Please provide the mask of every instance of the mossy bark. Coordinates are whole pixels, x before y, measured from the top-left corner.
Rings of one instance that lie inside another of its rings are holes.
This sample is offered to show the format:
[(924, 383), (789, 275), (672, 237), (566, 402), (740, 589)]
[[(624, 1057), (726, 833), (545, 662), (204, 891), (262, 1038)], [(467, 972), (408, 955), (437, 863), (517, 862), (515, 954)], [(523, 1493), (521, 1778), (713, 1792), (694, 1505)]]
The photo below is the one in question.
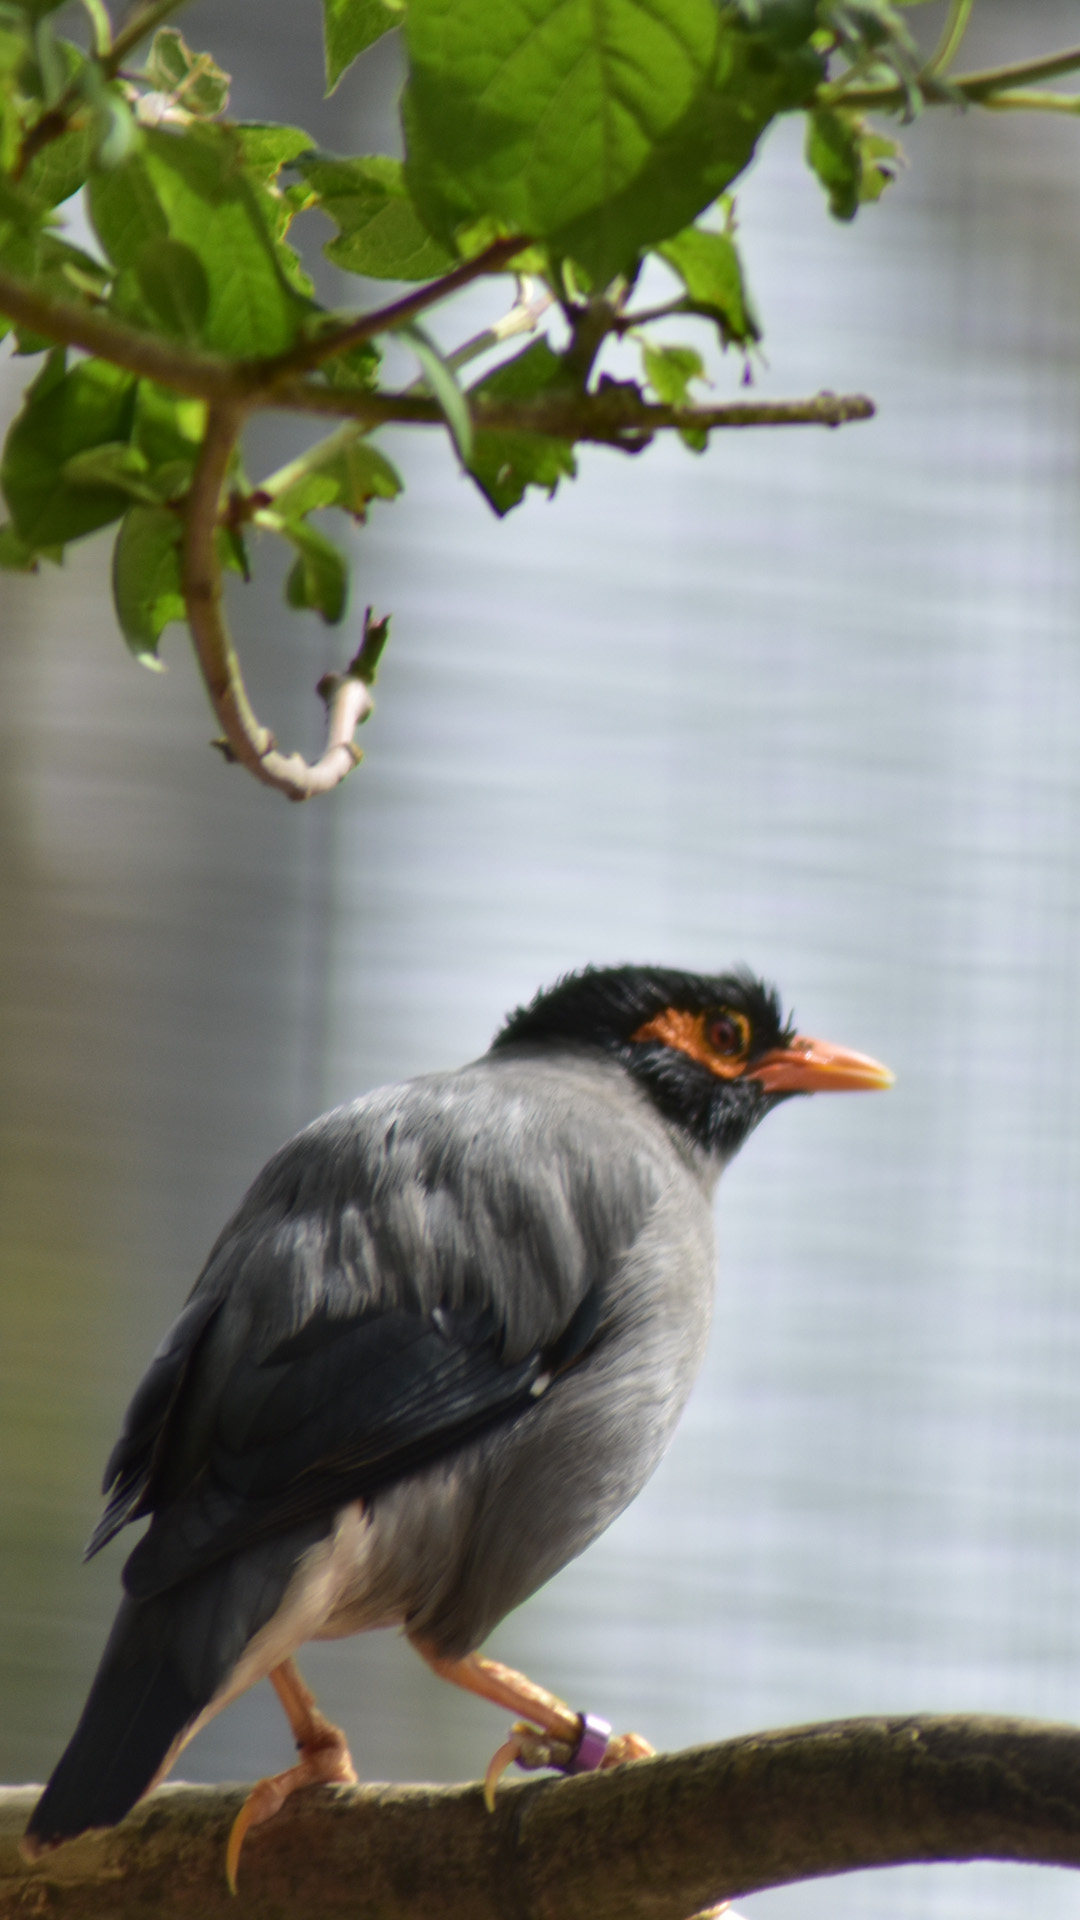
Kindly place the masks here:
[(814, 1877), (902, 1863), (988, 1859), (1080, 1867), (1080, 1729), (986, 1716), (915, 1716), (838, 1722), (750, 1736), (573, 1780), (546, 1779), (501, 1788), (494, 1816), (486, 1813), (479, 1786), (325, 1788), (302, 1793), (244, 1845), (237, 1906), (226, 1891), (223, 1868), (226, 1837), (246, 1789), (169, 1784), (149, 1796), (117, 1830), (83, 1837), (28, 1867), (17, 1845), (37, 1788), (0, 1789), (0, 1917), (77, 1915), (80, 1920), (217, 1920), (243, 1912), (245, 1920), (532, 1920), (681, 1920), (727, 1897)]

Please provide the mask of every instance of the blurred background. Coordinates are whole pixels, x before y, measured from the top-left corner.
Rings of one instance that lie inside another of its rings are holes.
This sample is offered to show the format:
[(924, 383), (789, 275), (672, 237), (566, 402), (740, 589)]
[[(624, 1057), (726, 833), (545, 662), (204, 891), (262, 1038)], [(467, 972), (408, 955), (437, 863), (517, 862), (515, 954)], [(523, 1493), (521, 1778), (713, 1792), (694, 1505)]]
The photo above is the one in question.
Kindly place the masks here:
[[(356, 536), (357, 584), (346, 632), (285, 614), (270, 554), (233, 609), (257, 708), (286, 745), (317, 746), (316, 678), (353, 648), (365, 600), (395, 617), (362, 770), (333, 798), (294, 809), (206, 751), (212, 723), (179, 628), (166, 636), (167, 677), (128, 659), (107, 606), (108, 535), (36, 579), (0, 575), (5, 643), (0, 658), (0, 1780), (44, 1779), (72, 1728), (112, 1614), (124, 1543), (82, 1568), (102, 1465), (130, 1391), (228, 1212), (271, 1149), (320, 1109), (377, 1083), (475, 1056), (507, 1009), (569, 966), (638, 958), (712, 970), (742, 959), (776, 981), (805, 1029), (881, 1056), (898, 1074), (888, 1098), (795, 1103), (773, 1117), (725, 1178), (720, 1197), (721, 1280), (708, 1366), (671, 1453), (646, 1493), (589, 1553), (499, 1629), (490, 1649), (568, 1698), (671, 1747), (841, 1714), (957, 1709), (1080, 1720), (1080, 1304), (1077, 1300), (1080, 872), (1080, 128), (1066, 119), (933, 112), (903, 134), (911, 171), (850, 229), (830, 222), (791, 125), (770, 138), (739, 198), (745, 256), (767, 331), (760, 394), (869, 391), (880, 411), (871, 425), (718, 435), (703, 459), (665, 442), (636, 459), (585, 449), (578, 482), (498, 523), (435, 435), (386, 434), (409, 491)], [(310, 1650), (303, 1669), (347, 1730), (362, 1778), (449, 1780), (476, 1776), (505, 1731), (502, 1716), (433, 1680), (403, 1644), (386, 1634)], [(183, 31), (236, 73), (235, 112), (302, 123), (327, 146), (372, 151), (395, 141), (396, 48), (383, 43), (325, 104), (312, 13), (275, 0), (189, 8)], [(1054, 1920), (1080, 1910), (1068, 1875), (979, 1865), (856, 1876), (741, 1901), (754, 1920)], [(184, 1756), (186, 1778), (250, 1778), (288, 1763), (288, 1730), (268, 1687), (232, 1707)], [(1077, 5), (981, 0), (963, 64), (974, 67), (1076, 41)], [(494, 315), (490, 293), (469, 294), (437, 323), (449, 345)], [(256, 473), (297, 449), (297, 423), (272, 422), (248, 450)], [(14, 412), (27, 367), (3, 361), (0, 398)], [(715, 362), (716, 395), (738, 392), (739, 363)]]

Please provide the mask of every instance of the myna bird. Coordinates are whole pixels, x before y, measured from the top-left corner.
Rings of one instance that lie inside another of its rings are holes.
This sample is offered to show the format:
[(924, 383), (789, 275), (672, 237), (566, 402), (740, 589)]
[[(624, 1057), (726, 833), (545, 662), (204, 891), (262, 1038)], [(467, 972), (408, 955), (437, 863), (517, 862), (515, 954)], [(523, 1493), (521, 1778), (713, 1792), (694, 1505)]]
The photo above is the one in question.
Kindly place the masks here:
[(86, 1549), (93, 1555), (128, 1522), (151, 1516), (123, 1571), (124, 1596), (80, 1722), (33, 1814), (22, 1846), (30, 1858), (85, 1830), (118, 1823), (212, 1715), (265, 1675), (273, 1681), (297, 1740), (299, 1763), (255, 1787), (232, 1833), (227, 1866), (232, 1882), (242, 1837), (304, 1783), (355, 1780), (344, 1736), (320, 1715), (292, 1660), (301, 1643), (396, 1625), (436, 1673), (522, 1717), (488, 1769), (487, 1794), (510, 1759), (584, 1772), (651, 1752), (476, 1651), (497, 1623), (589, 1544), (640, 1491), (668, 1444), (703, 1356), (713, 1287), (712, 1191), (721, 1171), (762, 1117), (794, 1093), (887, 1087), (892, 1076), (874, 1060), (800, 1036), (784, 1020), (776, 994), (742, 971), (715, 976), (627, 966), (572, 974), (509, 1018), (484, 1056), (469, 1066), (379, 1090), (314, 1122), (269, 1161), (216, 1243), (185, 1307), (149, 1365), (105, 1471), (106, 1510)]

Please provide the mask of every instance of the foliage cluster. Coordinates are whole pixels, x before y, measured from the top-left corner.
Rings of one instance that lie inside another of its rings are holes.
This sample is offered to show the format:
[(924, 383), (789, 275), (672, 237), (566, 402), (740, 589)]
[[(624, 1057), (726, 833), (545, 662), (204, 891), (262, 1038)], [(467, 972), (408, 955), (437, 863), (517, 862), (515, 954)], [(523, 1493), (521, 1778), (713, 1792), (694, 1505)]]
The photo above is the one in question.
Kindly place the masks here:
[[(355, 701), (318, 767), (282, 755), (250, 711), (221, 610), (221, 568), (249, 576), (254, 531), (284, 539), (292, 555), (287, 602), (339, 622), (347, 601), (347, 560), (322, 523), (331, 508), (362, 522), (372, 501), (393, 499), (402, 481), (369, 436), (391, 420), (446, 427), (463, 466), (498, 514), (575, 473), (575, 445), (592, 440), (637, 452), (659, 431), (675, 430), (697, 451), (717, 426), (866, 416), (868, 402), (697, 405), (701, 341), (671, 341), (670, 321), (704, 324), (749, 367), (761, 330), (739, 254), (733, 191), (770, 125), (782, 114), (806, 117), (806, 156), (837, 219), (849, 220), (896, 176), (898, 144), (864, 117), (871, 111), (908, 119), (928, 104), (1076, 108), (1076, 98), (1035, 87), (1080, 65), (1080, 49), (992, 73), (949, 77), (974, 0), (953, 0), (937, 51), (920, 55), (901, 6), (882, 0), (500, 0), (323, 0), (327, 85), (334, 89), (366, 48), (391, 29), (403, 35), (407, 77), (401, 106), (404, 156), (326, 154), (298, 127), (230, 120), (227, 76), (169, 22), (180, 0), (145, 0), (116, 28), (102, 0), (0, 0), (0, 313), (19, 353), (39, 361), (0, 462), (9, 519), (0, 532), (0, 566), (30, 570), (93, 531), (116, 522), (112, 585), (119, 625), (136, 657), (153, 666), (164, 626), (187, 617), (229, 755), (295, 799), (336, 782), (359, 757), (350, 733), (371, 702)], [(326, 255), (345, 274), (394, 283), (394, 298), (369, 310), (327, 311), (295, 251), (293, 226), (316, 208), (334, 224)], [(437, 349), (418, 317), (471, 280), (513, 274), (517, 291), (504, 321), (449, 353)], [(285, 468), (253, 482), (243, 468), (239, 444), (246, 418), (269, 406), (342, 422)], [(381, 350), (393, 334), (413, 351), (417, 377), (402, 388), (386, 383)], [(640, 351), (640, 380), (614, 380), (601, 366), (606, 343), (630, 339)], [(543, 323), (544, 332), (464, 385), (464, 367)], [(80, 192), (93, 243), (75, 245), (58, 210)], [(369, 683), (386, 630), (378, 625), (350, 672)], [(666, 295), (646, 308), (638, 296), (644, 266), (656, 262)]]

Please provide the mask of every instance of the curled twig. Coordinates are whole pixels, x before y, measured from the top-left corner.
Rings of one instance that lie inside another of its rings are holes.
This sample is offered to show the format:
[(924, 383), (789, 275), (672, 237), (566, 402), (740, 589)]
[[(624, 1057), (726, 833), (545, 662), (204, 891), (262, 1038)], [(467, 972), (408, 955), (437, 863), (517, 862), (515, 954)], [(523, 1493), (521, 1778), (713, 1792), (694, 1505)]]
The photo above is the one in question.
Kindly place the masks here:
[(388, 634), (389, 619), (375, 620), (368, 608), (360, 650), (344, 674), (326, 675), (317, 688), (327, 705), (328, 735), (324, 753), (312, 764), (298, 753), (284, 754), (278, 748), (273, 734), (259, 722), (250, 703), (224, 614), (221, 566), (216, 549), (217, 532), (222, 520), (221, 500), (232, 455), (243, 423), (244, 409), (236, 403), (211, 407), (187, 505), (183, 551), (182, 584), (189, 625), (202, 676), (224, 736), (214, 743), (228, 760), (242, 764), (262, 782), (298, 802), (336, 787), (362, 758), (352, 734), (373, 709), (369, 688)]

